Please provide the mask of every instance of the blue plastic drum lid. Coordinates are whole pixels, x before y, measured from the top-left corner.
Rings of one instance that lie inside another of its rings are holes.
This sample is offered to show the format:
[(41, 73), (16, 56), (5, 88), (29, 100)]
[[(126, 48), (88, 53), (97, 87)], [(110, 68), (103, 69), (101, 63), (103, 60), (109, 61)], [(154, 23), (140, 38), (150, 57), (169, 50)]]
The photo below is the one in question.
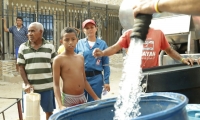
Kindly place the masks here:
[[(139, 104), (141, 107), (140, 111), (141, 115), (138, 117), (133, 120), (189, 120), (187, 114), (186, 108), (184, 107), (188, 104), (188, 99), (184, 95), (176, 93), (162, 92), (158, 92), (156, 93), (146, 93), (143, 97), (142, 95), (141, 100)], [(52, 115), (49, 120), (113, 120), (114, 114), (115, 108), (114, 110), (114, 105), (116, 101), (116, 98), (111, 98), (113, 99), (108, 99), (91, 102), (83, 104), (68, 108), (57, 113)]]

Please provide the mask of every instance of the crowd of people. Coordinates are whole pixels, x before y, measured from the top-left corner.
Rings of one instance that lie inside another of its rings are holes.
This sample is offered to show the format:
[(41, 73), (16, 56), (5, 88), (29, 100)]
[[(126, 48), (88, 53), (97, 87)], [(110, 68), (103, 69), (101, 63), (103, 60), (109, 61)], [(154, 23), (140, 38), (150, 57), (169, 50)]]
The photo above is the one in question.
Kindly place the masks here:
[[(76, 28), (70, 27), (65, 27), (61, 32), (60, 40), (62, 44), (59, 48), (57, 52), (52, 44), (46, 41), (43, 37), (44, 28), (42, 24), (38, 22), (34, 22), (29, 25), (27, 29), (23, 24), (23, 17), (16, 17), (16, 25), (9, 28), (6, 25), (6, 20), (2, 18), (4, 22), (4, 31), (12, 33), (14, 38), (15, 54), (17, 61), (17, 68), (25, 84), (25, 93), (30, 93), (30, 91), (33, 87), (34, 92), (41, 94), (41, 99), (40, 103), (43, 110), (46, 114), (46, 120), (53, 114), (53, 110), (56, 108), (55, 103), (55, 97), (58, 104), (58, 108), (62, 110), (68, 107), (83, 103), (101, 99), (102, 90), (110, 91), (109, 78), (110, 77), (109, 56), (114, 54), (123, 48), (128, 48), (130, 43), (130, 36), (132, 29), (125, 31), (116, 44), (108, 47), (105, 41), (97, 38), (96, 34), (98, 27), (93, 19), (88, 19), (82, 22), (82, 30), (86, 37), (82, 39), (78, 40), (78, 35), (81, 31)], [(200, 14), (199, 4), (198, 0), (139, 0), (138, 4), (134, 5), (133, 10), (133, 17), (137, 17), (138, 14), (152, 14), (156, 12), (167, 12), (182, 13), (196, 15)], [(152, 53), (152, 56), (142, 56), (142, 61), (141, 68), (147, 68), (158, 66), (158, 57), (160, 50), (164, 50), (169, 56), (185, 64), (192, 66), (194, 61), (192, 58), (183, 58), (181, 55), (171, 48), (162, 31), (149, 28), (148, 35), (147, 33), (146, 41), (154, 44), (154, 48), (150, 50), (142, 50), (146, 53)], [(61, 80), (63, 84), (59, 84)], [(199, 63), (200, 60), (196, 61)]]

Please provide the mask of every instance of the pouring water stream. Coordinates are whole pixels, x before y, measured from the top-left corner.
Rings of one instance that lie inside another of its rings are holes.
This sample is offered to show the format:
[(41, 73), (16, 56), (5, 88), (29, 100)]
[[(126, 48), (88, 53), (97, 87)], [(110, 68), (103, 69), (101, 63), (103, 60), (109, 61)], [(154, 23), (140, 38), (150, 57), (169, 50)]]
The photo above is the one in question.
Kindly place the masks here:
[(140, 64), (141, 66), (141, 60), (142, 54), (143, 44), (142, 40), (132, 39), (127, 56), (124, 62), (124, 66), (123, 73), (119, 86), (120, 88), (119, 95), (115, 104), (115, 110), (116, 108), (114, 120), (128, 120), (132, 118), (135, 118), (140, 115), (139, 109), (140, 109), (139, 103), (141, 94), (142, 94), (142, 89), (140, 85), (141, 83), (142, 78), (143, 78), (141, 69)]
[(131, 24), (126, 21), (132, 21), (133, 29), (133, 31), (130, 37), (131, 37), (130, 45), (129, 46), (128, 53), (124, 62), (124, 66), (122, 75), (121, 80), (119, 84), (119, 97), (118, 95), (114, 108), (115, 106), (115, 115), (113, 119), (116, 120), (129, 120), (137, 117), (141, 114), (139, 110), (140, 108), (139, 103), (142, 92), (141, 82), (143, 78), (142, 73), (141, 65), (141, 61), (143, 46), (143, 42), (145, 41), (147, 33), (148, 33), (150, 22), (151, 24), (152, 15), (149, 15), (139, 14), (134, 20), (132, 12), (132, 6), (133, 4), (137, 4), (137, 1), (129, 0), (124, 0), (121, 5), (119, 15), (120, 21), (125, 30), (131, 29), (129, 28), (125, 28), (131, 26), (129, 25)]

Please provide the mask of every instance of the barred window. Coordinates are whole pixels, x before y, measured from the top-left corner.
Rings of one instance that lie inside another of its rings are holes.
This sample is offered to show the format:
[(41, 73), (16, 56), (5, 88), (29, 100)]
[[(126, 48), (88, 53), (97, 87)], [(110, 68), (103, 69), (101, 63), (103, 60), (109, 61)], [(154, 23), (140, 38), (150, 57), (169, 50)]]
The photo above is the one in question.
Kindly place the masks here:
[[(44, 31), (43, 36), (45, 40), (53, 40), (53, 15), (39, 15), (38, 18), (38, 22), (39, 22), (43, 25), (44, 29)], [(23, 12), (18, 12), (18, 14), (17, 15), (22, 17), (23, 18), (23, 22), (24, 26), (28, 27), (31, 23), (36, 21), (36, 14), (34, 14)]]
[(53, 40), (53, 15), (39, 15), (38, 22), (42, 23), (44, 27), (44, 31), (43, 36), (45, 39), (46, 40)]

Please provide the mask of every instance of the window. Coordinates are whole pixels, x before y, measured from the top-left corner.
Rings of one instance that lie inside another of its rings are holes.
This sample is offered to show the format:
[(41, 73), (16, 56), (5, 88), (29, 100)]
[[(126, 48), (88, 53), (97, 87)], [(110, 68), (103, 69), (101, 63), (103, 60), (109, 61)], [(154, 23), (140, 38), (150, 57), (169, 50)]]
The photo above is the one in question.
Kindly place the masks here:
[[(44, 27), (44, 31), (43, 36), (45, 39), (46, 40), (53, 40), (53, 15), (39, 15), (38, 18), (38, 22), (42, 23), (43, 27)], [(26, 13), (22, 12), (18, 12), (18, 14), (17, 15), (22, 17), (23, 18), (23, 22), (24, 26), (28, 27), (31, 23), (36, 21), (36, 14)]]
[(19, 16), (23, 18), (23, 25), (27, 27), (28, 29), (28, 27), (30, 24), (30, 23), (34, 22), (36, 17), (35, 18), (35, 14), (26, 13), (18, 12), (17, 16)]

